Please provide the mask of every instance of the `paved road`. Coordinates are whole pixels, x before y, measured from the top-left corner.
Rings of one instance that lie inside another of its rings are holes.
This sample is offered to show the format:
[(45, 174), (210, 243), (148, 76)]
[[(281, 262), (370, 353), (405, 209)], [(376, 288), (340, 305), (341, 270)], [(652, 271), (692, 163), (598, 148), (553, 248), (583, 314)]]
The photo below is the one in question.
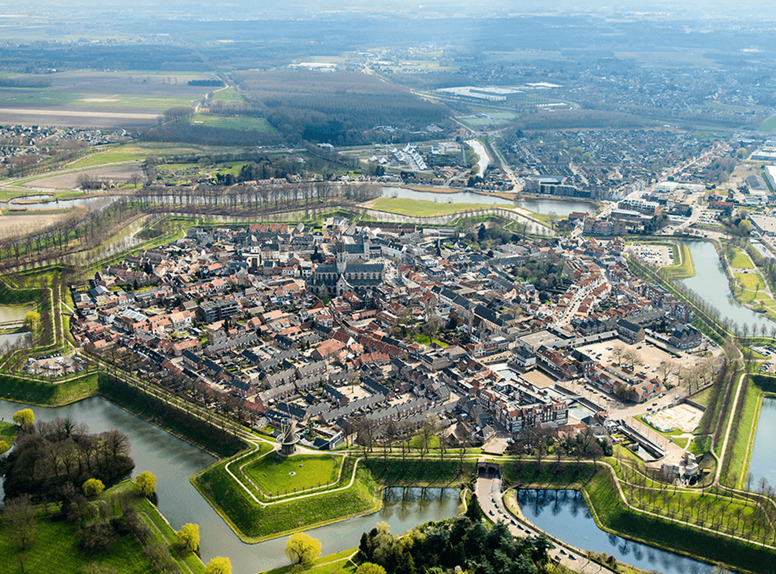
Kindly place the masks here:
[[(532, 526), (528, 526), (524, 520), (514, 516), (506, 509), (503, 500), (501, 478), (487, 478), (479, 477), (476, 483), (476, 494), (481, 508), (489, 520), (496, 522), (505, 522), (513, 536), (523, 537), (530, 536), (536, 536), (542, 532)], [(615, 574), (610, 570), (589, 560), (581, 555), (577, 549), (564, 545), (559, 545), (556, 540), (552, 540), (556, 548), (549, 553), (553, 559), (557, 559), (565, 566), (573, 570), (587, 574)]]

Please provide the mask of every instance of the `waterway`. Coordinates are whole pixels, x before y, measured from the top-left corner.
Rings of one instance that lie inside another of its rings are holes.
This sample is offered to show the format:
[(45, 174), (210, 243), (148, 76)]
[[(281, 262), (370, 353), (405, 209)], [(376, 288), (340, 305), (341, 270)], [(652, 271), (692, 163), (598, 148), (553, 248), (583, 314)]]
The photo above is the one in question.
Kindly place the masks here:
[(32, 210), (49, 209), (61, 209), (80, 206), (90, 206), (100, 202), (108, 204), (114, 201), (116, 197), (108, 195), (55, 200), (52, 195), (44, 194), (39, 195), (33, 195), (15, 198), (7, 202), (0, 202), (0, 207), (8, 208)]
[(465, 141), (466, 143), (472, 147), (478, 156), (478, 163), (479, 169), (478, 173), (481, 177), (484, 174), (491, 162), (491, 158), (489, 156), (486, 149), (482, 143), (475, 139)]
[(750, 326), (764, 324), (770, 327), (775, 325), (764, 316), (741, 305), (733, 299), (727, 278), (720, 262), (719, 256), (713, 244), (709, 242), (694, 242), (686, 242), (692, 255), (695, 271), (695, 276), (688, 279), (683, 279), (683, 283), (698, 294), (701, 298), (720, 311), (721, 317), (729, 319), (740, 326), (746, 323)]
[(711, 574), (715, 571), (713, 566), (644, 544), (628, 540), (608, 533), (598, 528), (581, 493), (573, 490), (519, 490), (518, 495), (518, 502), (525, 517), (539, 528), (571, 545), (581, 549), (605, 553), (615, 556), (621, 562), (652, 572), (658, 572), (662, 574)]
[(554, 213), (561, 216), (565, 216), (573, 212), (586, 212), (595, 213), (597, 209), (596, 204), (589, 201), (574, 199), (561, 199), (537, 197), (520, 197), (517, 202), (490, 194), (482, 194), (466, 191), (447, 193), (428, 192), (396, 187), (383, 187), (383, 197), (431, 201), (438, 203), (467, 203), (493, 205), (517, 205), (533, 212), (544, 214)]
[(761, 479), (765, 478), (770, 485), (776, 485), (776, 444), (773, 439), (776, 434), (776, 398), (766, 397), (763, 400), (749, 467), (749, 471), (754, 478), (751, 484), (751, 490), (758, 490)]
[(0, 324), (8, 323), (23, 322), (27, 313), (33, 310), (33, 304), (23, 304), (21, 305), (0, 305)]
[[(91, 398), (72, 405), (58, 408), (43, 408), (0, 400), (0, 420), (10, 420), (14, 412), (26, 407), (32, 408), (38, 420), (51, 420), (69, 415), (78, 422), (86, 423), (93, 434), (115, 428), (128, 435), (131, 443), (131, 455), (137, 463), (132, 475), (148, 470), (156, 476), (159, 509), (176, 530), (188, 522), (200, 524), (201, 554), (205, 564), (216, 555), (229, 557), (235, 574), (252, 574), (289, 563), (284, 553), (286, 537), (251, 545), (242, 543), (222, 519), (192, 486), (188, 478), (216, 462), (214, 457), (108, 402), (98, 398)], [(459, 499), (458, 491), (454, 489), (389, 488), (384, 491), (384, 507), (375, 514), (355, 518), (309, 531), (311, 535), (321, 541), (323, 555), (357, 547), (362, 533), (371, 529), (380, 521), (386, 521), (396, 535), (423, 523), (455, 516)]]

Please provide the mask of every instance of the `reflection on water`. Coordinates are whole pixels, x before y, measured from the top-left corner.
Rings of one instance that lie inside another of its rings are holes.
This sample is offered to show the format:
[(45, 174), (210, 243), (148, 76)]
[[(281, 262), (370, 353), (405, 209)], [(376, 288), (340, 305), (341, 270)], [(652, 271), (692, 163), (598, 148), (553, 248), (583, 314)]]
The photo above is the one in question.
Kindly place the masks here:
[(32, 302), (28, 304), (20, 305), (0, 305), (0, 323), (22, 322), (28, 312), (32, 311), (33, 307)]
[[(430, 201), (438, 203), (466, 203), (494, 205), (515, 205), (514, 201), (488, 194), (480, 194), (467, 191), (448, 193), (423, 192), (405, 188), (391, 187), (383, 187), (383, 197)], [(581, 200), (565, 200), (546, 198), (525, 197), (519, 199), (516, 205), (537, 213), (547, 214), (552, 213), (563, 216), (573, 212), (588, 212), (595, 213), (596, 205), (592, 202)]]
[(769, 397), (764, 397), (762, 403), (755, 439), (752, 452), (749, 471), (754, 477), (751, 483), (751, 490), (759, 489), (761, 480), (765, 479), (769, 485), (776, 485), (776, 443), (773, 439), (776, 434), (776, 399)]
[(99, 202), (106, 205), (115, 201), (116, 197), (107, 195), (78, 198), (64, 199), (58, 200), (49, 195), (35, 195), (23, 197), (15, 198), (7, 202), (0, 202), (0, 207), (12, 207), (16, 209), (36, 210), (45, 209), (60, 209), (79, 206), (88, 206), (93, 205)]
[[(289, 564), (284, 552), (287, 538), (280, 538), (253, 545), (243, 544), (226, 524), (190, 483), (189, 478), (215, 462), (214, 457), (102, 399), (92, 398), (61, 408), (43, 408), (0, 400), (0, 419), (9, 421), (16, 411), (27, 407), (32, 408), (38, 420), (48, 420), (69, 415), (77, 421), (86, 423), (93, 434), (116, 428), (129, 436), (132, 456), (137, 464), (132, 475), (147, 470), (157, 476), (158, 507), (176, 530), (188, 522), (200, 524), (201, 556), (205, 563), (217, 555), (230, 557), (234, 574), (251, 574)], [(384, 490), (385, 502), (382, 511), (312, 530), (310, 534), (321, 541), (323, 555), (357, 547), (362, 533), (371, 529), (380, 521), (386, 521), (396, 535), (423, 523), (455, 516), (459, 498), (458, 490), (452, 489), (428, 488), (388, 488)]]
[(652, 572), (658, 572), (664, 574), (710, 574), (714, 572), (713, 566), (641, 543), (631, 541), (600, 530), (593, 519), (583, 495), (576, 490), (518, 490), (518, 502), (523, 513), (528, 520), (551, 535), (580, 549), (610, 554), (622, 562)]
[(686, 243), (692, 255), (695, 271), (695, 276), (681, 281), (694, 291), (707, 303), (719, 310), (723, 319), (729, 319), (739, 325), (747, 324), (751, 326), (758, 324), (766, 324), (769, 328), (775, 324), (763, 316), (735, 302), (732, 298), (727, 278), (721, 267), (718, 254), (713, 244), (709, 242), (698, 242), (694, 241)]

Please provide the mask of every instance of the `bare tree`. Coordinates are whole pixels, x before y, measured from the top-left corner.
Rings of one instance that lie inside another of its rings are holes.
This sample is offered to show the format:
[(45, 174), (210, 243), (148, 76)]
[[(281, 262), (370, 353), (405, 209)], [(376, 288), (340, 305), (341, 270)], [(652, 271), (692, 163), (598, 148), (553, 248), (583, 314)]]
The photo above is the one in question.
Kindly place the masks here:
[(37, 510), (35, 506), (32, 502), (30, 494), (24, 494), (16, 498), (9, 500), (5, 509), (2, 514), (3, 520), (6, 527), (4, 530), (22, 552), (33, 544), (37, 527)]

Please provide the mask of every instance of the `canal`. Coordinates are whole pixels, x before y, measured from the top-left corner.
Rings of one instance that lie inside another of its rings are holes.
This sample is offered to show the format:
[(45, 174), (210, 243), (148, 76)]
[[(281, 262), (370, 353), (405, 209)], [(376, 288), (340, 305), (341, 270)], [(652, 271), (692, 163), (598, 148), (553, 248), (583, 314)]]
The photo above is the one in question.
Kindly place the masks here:
[(769, 485), (776, 485), (776, 443), (773, 439), (776, 434), (776, 398), (764, 397), (762, 403), (755, 439), (750, 459), (749, 470), (753, 477), (750, 490), (758, 490), (762, 479), (766, 480)]
[(383, 187), (383, 197), (430, 201), (438, 203), (467, 203), (493, 205), (517, 205), (533, 212), (543, 214), (551, 213), (561, 216), (565, 216), (573, 212), (589, 212), (594, 214), (597, 210), (597, 206), (594, 202), (575, 199), (561, 199), (537, 197), (520, 197), (517, 202), (490, 194), (482, 194), (466, 191), (447, 193), (428, 192), (396, 187)]
[[(129, 436), (132, 456), (136, 464), (133, 475), (147, 470), (156, 476), (159, 509), (177, 531), (185, 522), (200, 524), (201, 556), (205, 563), (217, 555), (230, 557), (234, 574), (252, 574), (289, 563), (284, 553), (286, 538), (280, 538), (253, 545), (244, 544), (240, 540), (191, 484), (188, 478), (217, 461), (211, 455), (100, 398), (91, 398), (78, 403), (58, 408), (37, 407), (0, 400), (0, 419), (10, 421), (14, 412), (27, 407), (32, 408), (38, 420), (49, 420), (70, 415), (75, 421), (86, 423), (93, 434), (116, 428)], [(379, 512), (311, 530), (310, 534), (321, 541), (323, 555), (357, 547), (362, 533), (371, 529), (380, 521), (386, 521), (396, 535), (423, 523), (455, 516), (460, 495), (456, 489), (429, 488), (389, 488), (384, 491), (384, 506)]]
[(692, 255), (695, 271), (695, 276), (682, 280), (685, 285), (694, 291), (705, 301), (720, 311), (721, 317), (729, 319), (740, 326), (746, 323), (750, 326), (766, 324), (769, 328), (775, 324), (764, 316), (741, 305), (733, 299), (726, 274), (722, 268), (718, 254), (712, 242), (694, 242), (686, 242)]
[(529, 490), (517, 491), (518, 502), (523, 515), (532, 523), (549, 534), (577, 548), (612, 555), (621, 562), (652, 572), (658, 572), (662, 574), (712, 574), (715, 570), (713, 566), (641, 543), (628, 540), (608, 533), (598, 528), (581, 493), (574, 490)]

